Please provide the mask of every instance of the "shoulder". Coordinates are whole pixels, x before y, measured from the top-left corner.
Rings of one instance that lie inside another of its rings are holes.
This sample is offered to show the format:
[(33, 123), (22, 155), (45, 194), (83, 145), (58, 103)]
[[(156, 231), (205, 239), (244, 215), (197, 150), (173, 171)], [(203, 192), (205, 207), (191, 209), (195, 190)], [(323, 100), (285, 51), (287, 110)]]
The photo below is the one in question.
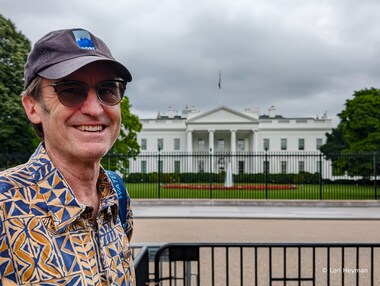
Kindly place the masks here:
[(23, 164), (12, 168), (10, 168), (0, 172), (0, 195), (5, 193), (10, 190), (22, 188), (34, 184), (34, 179), (31, 172), (30, 171), (27, 164)]

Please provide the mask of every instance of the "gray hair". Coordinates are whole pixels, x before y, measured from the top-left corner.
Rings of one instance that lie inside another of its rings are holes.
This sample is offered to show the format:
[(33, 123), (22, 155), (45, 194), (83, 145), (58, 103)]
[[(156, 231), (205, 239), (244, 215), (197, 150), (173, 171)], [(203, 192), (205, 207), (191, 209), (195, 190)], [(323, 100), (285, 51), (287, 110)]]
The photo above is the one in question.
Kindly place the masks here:
[[(43, 104), (41, 99), (40, 86), (42, 78), (40, 76), (36, 76), (30, 83), (27, 87), (21, 94), (21, 96), (29, 96), (35, 99), (41, 103), (42, 104)], [(41, 123), (37, 124), (32, 123), (33, 128), (35, 132), (38, 137), (43, 139), (44, 137), (43, 127)]]

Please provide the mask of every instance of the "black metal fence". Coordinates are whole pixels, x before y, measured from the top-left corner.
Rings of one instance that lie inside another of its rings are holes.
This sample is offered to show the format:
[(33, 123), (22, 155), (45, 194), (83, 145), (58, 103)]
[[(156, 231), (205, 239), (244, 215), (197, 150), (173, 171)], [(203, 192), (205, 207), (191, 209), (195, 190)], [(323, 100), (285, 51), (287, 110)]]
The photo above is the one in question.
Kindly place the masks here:
[[(328, 159), (319, 152), (303, 152), (245, 152), (230, 153), (218, 152), (200, 153), (166, 152), (142, 153), (133, 159), (121, 154), (109, 154), (103, 159), (102, 164), (106, 169), (117, 170), (123, 174), (130, 194), (132, 198), (225, 199), (262, 199), (345, 200), (370, 200), (379, 199), (380, 193), (378, 189), (380, 165), (380, 155), (376, 153), (354, 154), (343, 154), (332, 156)], [(26, 161), (29, 156), (22, 154), (1, 154), (0, 159), (0, 169), (4, 169)]]
[(215, 153), (180, 153), (157, 152), (155, 153), (143, 153), (134, 159), (128, 159), (120, 155), (109, 154), (104, 161), (105, 166), (110, 169), (120, 169), (121, 165), (128, 165), (128, 169), (122, 169), (130, 193), (133, 198), (180, 198), (235, 199), (345, 199), (353, 200), (362, 199), (377, 199), (380, 194), (378, 188), (379, 155), (375, 153), (338, 155), (330, 161), (319, 152), (297, 152)]
[(340, 243), (296, 243), (197, 243), (191, 244), (172, 243), (161, 246), (158, 250), (154, 249), (154, 263), (144, 264), (150, 266), (149, 275), (137, 275), (138, 285), (176, 285), (180, 286), (201, 285), (213, 286), (218, 285), (309, 285), (348, 285), (373, 286), (380, 285), (380, 244)]

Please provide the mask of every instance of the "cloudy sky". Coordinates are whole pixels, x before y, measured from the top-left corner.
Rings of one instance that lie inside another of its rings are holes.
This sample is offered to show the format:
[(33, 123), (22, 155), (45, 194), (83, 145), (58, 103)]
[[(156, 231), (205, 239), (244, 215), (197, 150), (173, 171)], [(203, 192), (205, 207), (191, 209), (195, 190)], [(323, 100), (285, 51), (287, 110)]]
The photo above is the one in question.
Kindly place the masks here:
[[(380, 1), (376, 0), (188, 0), (67, 0), (63, 1), (39, 0), (0, 0), (1, 14), (12, 21), (21, 32), (33, 43), (51, 30), (55, 29), (80, 27), (88, 29), (107, 43), (116, 58), (129, 68), (134, 78), (128, 90), (133, 112), (142, 118), (153, 117), (160, 111), (165, 111), (170, 107), (180, 110), (187, 105), (205, 111), (224, 105), (240, 111), (250, 107), (258, 107), (264, 115), (270, 106), (275, 105), (278, 113), (287, 117), (319, 117), (325, 112), (337, 124), (337, 113), (343, 110), (345, 101), (352, 98), (353, 92), (360, 89), (380, 86)], [(221, 90), (218, 89), (219, 71), (221, 71)]]

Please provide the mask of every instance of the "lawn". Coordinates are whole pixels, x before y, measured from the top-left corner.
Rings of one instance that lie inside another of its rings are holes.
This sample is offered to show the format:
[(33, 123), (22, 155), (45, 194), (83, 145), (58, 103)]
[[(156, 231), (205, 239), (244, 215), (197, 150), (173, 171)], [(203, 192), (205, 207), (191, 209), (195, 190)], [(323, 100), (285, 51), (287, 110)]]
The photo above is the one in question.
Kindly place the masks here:
[(317, 200), (321, 199), (326, 200), (371, 200), (376, 198), (375, 193), (379, 199), (380, 190), (376, 190), (373, 186), (341, 185), (288, 185), (288, 189), (283, 185), (278, 185), (270, 184), (266, 185), (260, 184), (252, 185), (252, 188), (244, 184), (237, 184), (232, 188), (225, 188), (221, 185), (200, 184), (182, 185), (161, 185), (159, 189), (158, 184), (136, 184), (128, 183), (127, 188), (132, 198), (150, 198), (175, 199), (179, 198), (188, 199), (253, 199), (292, 200)]

